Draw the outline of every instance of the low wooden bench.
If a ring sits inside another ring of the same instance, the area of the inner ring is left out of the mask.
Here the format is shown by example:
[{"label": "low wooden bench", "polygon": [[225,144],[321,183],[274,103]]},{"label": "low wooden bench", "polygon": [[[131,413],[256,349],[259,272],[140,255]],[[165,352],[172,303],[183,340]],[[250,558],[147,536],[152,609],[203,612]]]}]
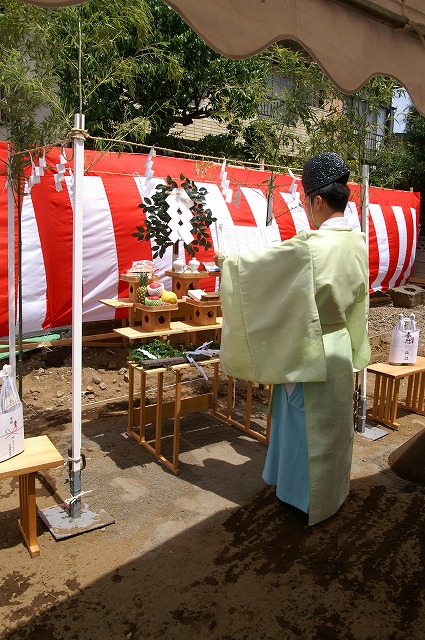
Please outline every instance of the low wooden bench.
[{"label": "low wooden bench", "polygon": [[0,478],[19,476],[19,488],[20,518],[17,522],[31,557],[40,556],[40,550],[37,541],[37,524],[36,519],[37,513],[35,487],[35,476],[38,471],[63,465],[64,460],[60,453],[46,435],[25,438],[25,448],[23,452],[11,458],[0,463]]},{"label": "low wooden bench", "polygon": [[[373,399],[373,405],[371,419],[393,429],[398,430],[397,414],[398,406],[421,415],[425,415],[424,404],[425,378],[425,358],[418,356],[415,365],[394,365],[387,363],[377,363],[368,367],[367,371],[375,375],[375,381]],[[407,389],[404,401],[399,400],[400,383],[403,378],[407,378]]]}]

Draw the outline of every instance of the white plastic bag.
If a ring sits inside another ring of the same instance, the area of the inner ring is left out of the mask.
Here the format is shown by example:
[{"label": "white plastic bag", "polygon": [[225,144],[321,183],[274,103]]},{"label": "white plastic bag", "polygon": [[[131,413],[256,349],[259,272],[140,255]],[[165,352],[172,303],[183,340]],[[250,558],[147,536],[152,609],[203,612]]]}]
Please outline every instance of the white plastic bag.
[{"label": "white plastic bag", "polygon": [[399,314],[397,325],[392,332],[392,337],[390,349],[389,360],[390,364],[415,364],[417,357],[420,330],[416,328],[415,316],[412,312],[409,317],[404,317],[403,314]]},{"label": "white plastic bag", "polygon": [[3,369],[0,373],[2,380],[2,386],[0,390],[0,462],[1,462],[21,453],[24,449],[24,434],[23,409],[16,386],[11,365],[4,365]]}]

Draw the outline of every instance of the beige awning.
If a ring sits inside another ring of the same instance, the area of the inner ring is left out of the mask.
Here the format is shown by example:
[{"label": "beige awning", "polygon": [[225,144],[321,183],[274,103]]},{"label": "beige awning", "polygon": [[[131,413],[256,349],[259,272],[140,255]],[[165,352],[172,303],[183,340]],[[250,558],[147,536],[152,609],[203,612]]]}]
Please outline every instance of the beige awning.
[{"label": "beige awning", "polygon": [[[347,93],[355,93],[371,76],[380,75],[393,77],[405,87],[417,108],[425,115],[425,0],[296,0],[167,0],[168,4],[216,51],[227,57],[237,59],[248,57],[266,48],[272,43],[278,41],[295,41],[308,51],[339,89]],[[81,3],[81,0],[21,0],[38,6],[55,7]]]},{"label": "beige awning", "polygon": [[245,58],[266,48],[273,42],[291,40],[301,44],[312,56],[339,89],[347,93],[353,94],[373,75],[389,76],[399,81],[408,91],[417,108],[425,115],[425,0],[419,0],[322,0],[167,0],[168,4],[215,50],[229,58]]}]

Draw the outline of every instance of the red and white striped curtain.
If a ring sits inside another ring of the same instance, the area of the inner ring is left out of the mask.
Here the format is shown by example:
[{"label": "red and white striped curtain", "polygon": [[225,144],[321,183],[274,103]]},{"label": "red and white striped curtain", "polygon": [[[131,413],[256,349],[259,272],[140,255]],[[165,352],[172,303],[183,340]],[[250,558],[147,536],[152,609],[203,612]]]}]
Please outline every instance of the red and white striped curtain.
[{"label": "red and white striped curtain", "polygon": [[[83,321],[109,320],[126,314],[122,311],[117,311],[100,303],[99,299],[126,296],[127,285],[118,278],[137,260],[152,258],[151,244],[138,241],[132,234],[145,216],[139,207],[143,194],[148,195],[144,177],[147,154],[104,154],[92,151],[85,152],[83,260]],[[59,150],[53,150],[46,155],[47,165],[44,175],[23,200],[22,214],[22,282],[23,332],[27,333],[71,324],[72,292],[72,162],[68,165],[62,191],[56,192],[54,176],[59,158]],[[414,262],[418,232],[419,210],[419,193],[370,188],[369,225],[370,287],[372,291],[383,291],[406,282]],[[226,166],[227,176],[234,193],[232,202],[227,204],[220,187],[220,164],[156,156],[153,163],[154,176],[150,190],[169,175],[179,183],[180,173],[207,188],[207,204],[220,224],[262,228],[266,226],[269,172]],[[282,240],[289,238],[302,229],[309,229],[309,224],[302,203],[302,190],[300,180],[294,195],[290,195],[291,177],[278,175],[275,180],[273,203],[274,221]],[[2,172],[0,179],[0,336],[8,334],[7,269],[7,200],[6,177]],[[354,228],[360,230],[360,185],[350,185],[352,195],[345,214]],[[171,268],[171,248],[162,259],[155,260],[161,275]],[[212,261],[214,249],[199,252],[198,257],[201,261]],[[200,286],[208,291],[214,286],[214,278],[200,280]],[[212,240],[217,249],[217,228],[215,224],[211,227]],[[0,144],[0,159],[6,161],[6,144]]]}]

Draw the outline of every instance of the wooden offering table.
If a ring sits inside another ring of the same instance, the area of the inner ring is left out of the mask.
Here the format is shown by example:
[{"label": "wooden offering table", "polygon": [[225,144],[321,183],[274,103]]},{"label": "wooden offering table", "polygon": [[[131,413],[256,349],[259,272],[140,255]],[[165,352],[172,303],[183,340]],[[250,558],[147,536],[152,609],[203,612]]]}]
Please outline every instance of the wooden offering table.
[{"label": "wooden offering table", "polygon": [[[375,375],[375,381],[372,413],[371,418],[376,421],[397,431],[400,425],[397,421],[397,414],[398,406],[421,415],[425,415],[424,404],[425,376],[425,358],[418,356],[415,365],[394,365],[387,363],[379,363],[369,366],[367,370]],[[399,402],[400,381],[408,377],[405,402]]]},{"label": "wooden offering table", "polygon": [[204,326],[214,324],[217,322],[217,316],[221,307],[221,300],[216,300],[204,301],[202,300],[198,301],[193,299],[188,296],[186,300],[186,304],[191,311],[191,316],[193,323],[200,326]]},{"label": "wooden offering table", "polygon": [[134,326],[135,322],[134,313],[134,309],[135,303],[130,301],[129,298],[115,298],[111,299],[99,299],[99,302],[105,305],[115,309],[128,308],[128,321],[130,326]]},{"label": "wooden offering table", "polygon": [[164,329],[162,334],[160,330],[155,332],[149,331],[142,331],[135,327],[126,327],[114,329],[114,332],[132,341],[155,337],[183,334],[187,337],[190,342],[195,343],[196,335],[199,331],[206,331],[211,330],[215,332],[217,339],[222,327],[222,317],[216,318],[215,323],[203,326],[198,325],[191,321],[170,321],[170,329]]},{"label": "wooden offering table", "polygon": [[25,448],[23,452],[14,457],[0,463],[0,478],[19,476],[19,486],[20,518],[17,523],[32,558],[40,555],[40,550],[37,541],[35,480],[36,472],[41,470],[61,466],[65,460],[47,436],[43,436],[25,438]]},{"label": "wooden offering table", "polygon": [[[134,363],[129,363],[129,392],[128,433],[168,468],[176,474],[179,470],[180,426],[181,417],[194,412],[206,411],[221,421],[236,427],[262,443],[269,443],[271,416],[267,417],[266,431],[265,435],[253,429],[251,424],[252,412],[253,383],[246,380],[245,413],[245,421],[241,422],[234,417],[233,402],[233,394],[234,382],[232,377],[226,375],[227,387],[226,400],[222,403],[226,406],[220,410],[218,402],[219,380],[219,357],[213,357],[201,361],[172,363],[167,362],[167,366],[156,365],[151,362],[145,368]],[[199,332],[214,331],[217,342],[222,326],[222,317],[216,317],[215,309],[221,305],[215,301],[204,306],[207,314],[202,320],[170,321],[170,328],[163,331],[143,331],[136,327],[117,328],[113,331],[131,341],[138,340],[147,341],[154,337],[167,338],[172,335],[183,334],[185,341],[196,344]],[[197,366],[213,369],[212,390],[204,393],[183,397],[182,388],[184,375],[189,373],[193,376]],[[163,454],[162,447],[164,438],[163,431],[163,421],[170,418],[174,421],[172,437],[172,454],[167,457]],[[165,374],[172,375],[172,385],[174,389],[173,400],[164,402],[164,378]],[[153,404],[151,398],[147,401],[148,381],[153,383],[156,396]],[[146,432],[147,425],[153,425],[155,430],[154,439],[148,439]],[[136,387],[140,390],[140,406],[135,406]],[[208,313],[214,307],[212,323]],[[196,305],[190,307],[196,310]]]},{"label": "wooden offering table", "polygon": [[[263,443],[268,443],[270,430],[270,415],[267,419],[266,436],[251,428],[252,397],[253,383],[247,381],[245,423],[240,422],[233,418],[233,378],[227,376],[227,390],[226,407],[223,413],[218,407],[219,365],[219,358],[211,358],[197,363],[201,367],[213,366],[213,386],[210,392],[184,397],[182,393],[183,378],[185,373],[193,374],[196,365],[189,363],[172,365],[165,368],[146,369],[131,363],[129,367],[129,398],[128,433],[163,464],[174,473],[178,473],[179,466],[180,428],[181,417],[190,413],[201,411],[207,411],[212,415],[229,425],[234,426]],[[165,457],[162,452],[163,434],[163,421],[168,418],[174,418],[172,441],[172,460]],[[175,391],[174,400],[163,402],[164,386],[164,375],[170,371],[174,377],[174,385]],[[153,380],[156,388],[156,401],[152,404],[146,404],[146,397],[148,380]],[[146,439],[146,427],[149,423],[155,425],[155,437],[151,440]],[[140,403],[138,407],[134,406],[136,385],[140,390]]]}]

